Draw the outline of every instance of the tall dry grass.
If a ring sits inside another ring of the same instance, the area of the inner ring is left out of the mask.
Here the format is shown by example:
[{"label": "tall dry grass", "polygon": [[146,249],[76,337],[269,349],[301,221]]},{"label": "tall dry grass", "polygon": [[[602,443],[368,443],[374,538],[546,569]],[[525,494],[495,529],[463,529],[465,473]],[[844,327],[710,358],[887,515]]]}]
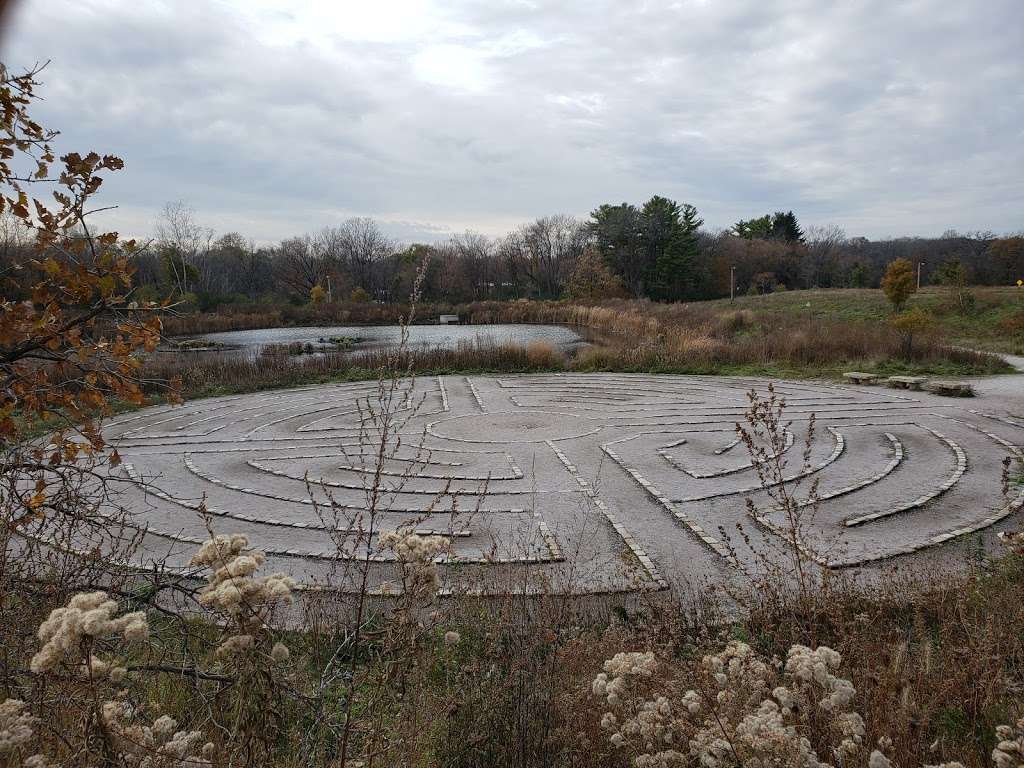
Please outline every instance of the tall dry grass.
[{"label": "tall dry grass", "polygon": [[[184,397],[295,386],[332,380],[363,380],[376,377],[380,366],[391,353],[386,349],[359,351],[332,351],[311,355],[293,355],[284,350],[270,349],[256,356],[191,353],[157,353],[147,358],[142,369],[147,393],[162,394],[172,380],[180,381],[180,392]],[[492,345],[478,342],[461,342],[454,348],[437,347],[401,350],[397,364],[418,374],[443,374],[461,372],[530,372],[560,370],[566,366],[566,357],[549,344],[537,343],[526,346],[507,344]]]},{"label": "tall dry grass", "polygon": [[621,365],[654,370],[677,369],[710,372],[717,368],[747,366],[802,368],[833,367],[857,361],[880,365],[955,366],[975,373],[996,372],[1006,368],[997,357],[949,347],[937,335],[925,333],[909,348],[901,334],[886,324],[870,321],[837,321],[824,317],[778,316],[760,315],[750,310],[725,310],[710,304],[662,304],[646,301],[616,300],[597,305],[582,305],[554,302],[523,302],[505,305],[475,305],[469,315],[474,321],[557,323],[583,327],[601,333],[606,349],[588,354],[576,365],[582,368]]}]

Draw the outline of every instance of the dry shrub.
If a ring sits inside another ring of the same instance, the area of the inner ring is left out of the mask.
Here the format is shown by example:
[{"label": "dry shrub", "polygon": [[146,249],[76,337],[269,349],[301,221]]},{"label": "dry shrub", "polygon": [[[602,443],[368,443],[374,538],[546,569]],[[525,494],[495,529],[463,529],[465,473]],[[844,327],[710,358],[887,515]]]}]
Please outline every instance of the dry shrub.
[{"label": "dry shrub", "polygon": [[732,336],[744,331],[749,330],[755,323],[754,313],[749,310],[736,310],[722,315],[718,321],[719,333],[723,335]]},{"label": "dry shrub", "polygon": [[590,346],[578,351],[573,361],[573,369],[580,371],[590,371],[615,370],[618,366],[620,355],[619,351],[604,345],[599,346]]},{"label": "dry shrub", "polygon": [[922,577],[891,575],[872,584],[858,584],[848,580],[828,582],[801,600],[782,598],[777,590],[763,590],[759,599],[749,605],[748,631],[769,653],[778,653],[792,643],[814,641],[835,648],[845,660],[873,738],[890,736],[900,766],[937,762],[939,758],[960,760],[968,765],[985,765],[996,727],[1021,716],[1019,689],[1024,673],[1024,558],[1011,554],[990,573],[977,572],[966,576]]},{"label": "dry shrub", "polygon": [[409,748],[400,763],[413,765],[432,754],[434,765],[475,767],[482,766],[542,765],[550,762],[551,749],[550,738],[558,717],[557,696],[564,682],[564,672],[560,665],[559,636],[552,627],[559,625],[551,607],[524,606],[512,596],[493,605],[455,609],[448,620],[457,640],[444,643],[442,653],[433,653],[410,682],[408,700],[403,704],[398,722],[399,740]]},{"label": "dry shrub", "polygon": [[726,343],[713,337],[703,328],[696,328],[692,329],[686,329],[676,334],[669,335],[665,343],[668,360],[690,360],[702,363],[714,361],[722,355]]},{"label": "dry shrub", "polygon": [[948,347],[935,337],[918,338],[910,349],[899,334],[883,322],[835,320],[826,317],[770,316],[743,309],[724,313],[716,304],[660,304],[644,300],[612,300],[590,305],[556,302],[483,303],[466,307],[465,314],[474,322],[529,322],[556,323],[585,327],[604,336],[605,351],[580,355],[576,364],[582,369],[635,370],[646,364],[663,371],[673,370],[705,372],[727,366],[758,365],[790,368],[846,365],[856,360],[865,365],[935,365],[952,364],[971,368],[976,372],[997,372],[1003,368],[1001,361],[994,356]]},{"label": "dry shrub", "polygon": [[526,359],[531,366],[537,368],[550,368],[559,367],[564,360],[556,351],[553,345],[548,342],[542,341],[531,341],[526,348]]},{"label": "dry shrub", "polygon": [[841,656],[828,647],[791,646],[784,660],[762,658],[745,642],[732,641],[716,652],[704,655],[699,664],[678,665],[666,675],[653,652],[620,652],[606,660],[590,688],[603,713],[600,722],[611,746],[630,756],[636,767],[699,766],[710,768],[742,765],[823,766],[819,755],[844,763],[865,753],[865,728],[863,719],[852,707],[855,690],[850,682],[840,676]]},{"label": "dry shrub", "polygon": [[168,336],[184,336],[271,327],[280,327],[284,322],[281,312],[272,310],[253,311],[241,313],[223,309],[217,313],[185,314],[168,314],[162,318],[163,332]]},{"label": "dry shrub", "polygon": [[999,320],[998,325],[1001,330],[1009,334],[1024,334],[1024,308]]}]

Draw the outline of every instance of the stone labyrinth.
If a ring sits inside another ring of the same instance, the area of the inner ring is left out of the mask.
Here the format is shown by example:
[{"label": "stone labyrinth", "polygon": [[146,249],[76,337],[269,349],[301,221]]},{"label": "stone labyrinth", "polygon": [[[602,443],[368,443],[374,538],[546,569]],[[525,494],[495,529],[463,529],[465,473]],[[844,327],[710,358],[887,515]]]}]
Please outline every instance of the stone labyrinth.
[{"label": "stone labyrinth", "polygon": [[[404,527],[448,537],[451,549],[440,558],[446,590],[600,592],[662,586],[675,579],[717,578],[758,567],[753,549],[780,557],[784,517],[759,483],[757,469],[734,427],[746,410],[751,387],[765,393],[765,380],[612,374],[554,374],[493,377],[446,376],[403,382],[396,404],[399,433],[388,441],[388,459],[381,466],[375,531]],[[308,585],[351,586],[351,563],[370,558],[375,588],[389,590],[395,577],[394,558],[371,539],[354,545],[355,530],[366,526],[379,432],[377,383],[368,381],[194,401],[183,406],[151,408],[111,421],[106,432],[125,462],[114,471],[142,536],[141,559],[182,568],[207,533],[199,508],[204,504],[218,533],[244,533],[268,555],[268,570],[286,570]],[[775,389],[786,400],[785,478],[803,478],[796,497],[806,503],[812,480],[818,479],[819,505],[808,504],[801,544],[827,567],[843,568],[874,563],[950,542],[1003,522],[1017,522],[1024,497],[1000,493],[1003,457],[1022,455],[1024,420],[972,409],[973,402],[886,389],[778,381]],[[801,457],[812,413],[818,419],[807,466]]]}]

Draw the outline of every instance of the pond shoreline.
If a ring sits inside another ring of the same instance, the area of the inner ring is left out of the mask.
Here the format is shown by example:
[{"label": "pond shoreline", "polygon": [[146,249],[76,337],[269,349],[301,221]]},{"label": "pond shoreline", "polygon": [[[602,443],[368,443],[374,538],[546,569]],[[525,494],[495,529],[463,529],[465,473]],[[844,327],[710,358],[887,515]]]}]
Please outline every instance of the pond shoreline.
[{"label": "pond shoreline", "polygon": [[[543,370],[606,371],[711,375],[744,375],[842,380],[842,373],[855,370],[883,375],[915,375],[955,378],[1012,372],[1000,356],[950,348],[939,332],[915,336],[913,345],[884,318],[833,317],[820,313],[790,313],[711,303],[666,305],[622,299],[594,305],[559,302],[479,302],[471,305],[427,307],[417,315],[422,319],[448,313],[473,319],[472,325],[415,324],[408,328],[415,338],[406,355],[420,372],[522,372]],[[303,355],[204,352],[198,354],[160,355],[159,374],[179,376],[195,384],[190,391],[275,386],[372,375],[365,369],[384,356],[384,349],[365,341],[346,351],[332,349]],[[267,342],[315,340],[336,333],[368,338],[403,314],[399,305],[348,305],[203,318],[171,318],[167,328],[199,329],[201,323],[207,339],[238,340],[237,330],[268,337]],[[485,333],[503,325],[520,332],[526,327],[573,334],[574,346],[568,350],[499,333],[486,344],[430,345],[430,335]],[[340,327],[322,323],[327,318],[348,323]],[[846,295],[833,291],[832,300],[846,299]],[[259,329],[238,329],[249,324],[267,326]],[[853,296],[854,310],[864,300]]]},{"label": "pond shoreline", "polygon": [[403,327],[393,324],[369,326],[301,326],[217,332],[197,335],[185,339],[186,345],[173,344],[165,351],[178,352],[201,352],[211,355],[237,355],[254,356],[273,351],[295,355],[340,352],[360,353],[373,350],[394,349],[403,343],[409,350],[454,349],[463,344],[500,346],[505,345],[527,346],[537,343],[546,344],[562,352],[571,352],[588,344],[587,336],[563,324],[543,323],[518,324],[500,323],[453,325],[418,325]]}]

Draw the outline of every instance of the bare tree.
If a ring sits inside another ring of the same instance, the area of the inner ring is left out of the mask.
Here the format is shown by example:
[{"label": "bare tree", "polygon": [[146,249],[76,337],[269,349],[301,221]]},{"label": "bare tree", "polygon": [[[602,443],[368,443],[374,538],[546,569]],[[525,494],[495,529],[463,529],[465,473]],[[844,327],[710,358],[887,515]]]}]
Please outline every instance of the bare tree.
[{"label": "bare tree", "polygon": [[322,256],[322,251],[317,248],[309,236],[285,239],[277,249],[274,259],[274,274],[277,281],[295,293],[303,297],[308,297],[314,286],[321,285],[326,276],[326,264]]},{"label": "bare tree", "polygon": [[474,232],[468,231],[463,234],[454,236],[449,242],[454,262],[453,266],[456,273],[462,276],[468,289],[469,298],[476,300],[489,297],[493,290],[496,279],[495,261],[493,257],[493,242],[485,236]]},{"label": "bare tree", "polygon": [[836,281],[837,256],[847,242],[846,233],[841,227],[835,224],[827,224],[822,226],[809,226],[806,233],[807,253],[802,265],[801,278],[805,287],[835,287]]},{"label": "bare tree", "polygon": [[180,294],[185,294],[199,284],[204,260],[209,250],[213,235],[213,230],[199,225],[195,220],[193,210],[181,201],[166,203],[156,228],[158,244],[167,278],[171,281],[175,290]]},{"label": "bare tree", "polygon": [[978,230],[965,233],[966,243],[969,258],[972,264],[978,264],[984,262],[990,244],[998,238],[997,234],[989,230]]},{"label": "bare tree", "polygon": [[34,239],[32,230],[22,221],[11,213],[6,211],[0,215],[0,284],[3,288],[5,298],[14,298],[13,291],[27,295],[27,284],[24,291],[19,291],[21,281],[17,280],[28,258]]},{"label": "bare tree", "polygon": [[380,278],[379,265],[397,250],[396,245],[382,233],[373,219],[363,217],[348,220],[336,231],[339,254],[351,279],[353,286],[362,288],[376,297],[384,287]]},{"label": "bare tree", "polygon": [[263,249],[258,249],[251,240],[247,241],[240,233],[232,232],[220,237],[213,243],[206,261],[203,277],[203,285],[212,292],[221,294],[234,293],[243,293],[252,299],[270,287],[270,264],[267,251]]},{"label": "bare tree", "polygon": [[540,297],[555,298],[562,293],[566,280],[576,262],[587,246],[590,236],[583,222],[565,215],[556,215],[542,218],[522,227],[506,239],[502,249],[514,272],[524,274],[531,284],[535,293]]}]

